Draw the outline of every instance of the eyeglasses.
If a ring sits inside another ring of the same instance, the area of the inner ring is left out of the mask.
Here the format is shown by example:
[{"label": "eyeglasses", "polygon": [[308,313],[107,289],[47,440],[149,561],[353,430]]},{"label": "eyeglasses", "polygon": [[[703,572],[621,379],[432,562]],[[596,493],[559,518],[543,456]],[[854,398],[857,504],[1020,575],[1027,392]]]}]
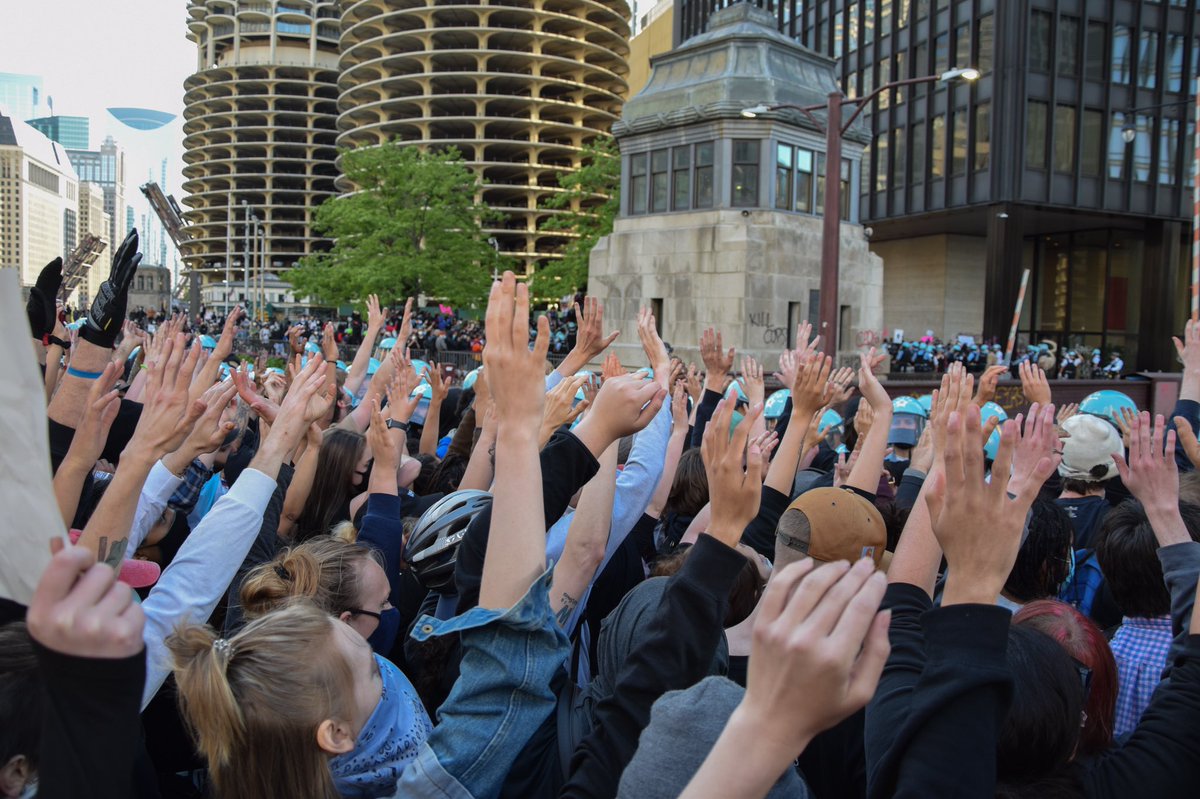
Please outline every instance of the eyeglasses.
[{"label": "eyeglasses", "polygon": [[[375,612],[360,608],[348,608],[347,612],[357,615],[366,615],[375,619],[378,621],[382,621],[382,616],[381,612]],[[392,609],[392,607],[388,602],[382,611],[385,612]]]}]

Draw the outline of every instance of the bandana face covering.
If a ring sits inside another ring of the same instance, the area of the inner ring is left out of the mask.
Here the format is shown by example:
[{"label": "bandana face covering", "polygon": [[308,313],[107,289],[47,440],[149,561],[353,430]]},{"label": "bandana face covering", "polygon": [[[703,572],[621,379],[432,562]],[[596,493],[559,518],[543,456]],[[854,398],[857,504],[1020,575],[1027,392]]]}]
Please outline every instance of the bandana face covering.
[{"label": "bandana face covering", "polygon": [[372,798],[393,795],[402,772],[417,756],[432,730],[432,724],[412,685],[399,669],[388,660],[375,655],[383,682],[382,697],[358,736],[353,751],[331,759],[330,765],[337,789],[343,797]]}]

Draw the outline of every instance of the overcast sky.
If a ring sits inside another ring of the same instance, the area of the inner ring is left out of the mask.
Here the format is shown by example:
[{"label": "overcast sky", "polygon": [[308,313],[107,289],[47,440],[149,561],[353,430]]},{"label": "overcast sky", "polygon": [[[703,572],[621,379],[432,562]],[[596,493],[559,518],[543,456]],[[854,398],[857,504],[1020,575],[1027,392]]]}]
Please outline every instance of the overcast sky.
[{"label": "overcast sky", "polygon": [[[146,181],[149,168],[158,181],[162,157],[168,158],[168,190],[181,199],[183,81],[195,69],[196,48],[187,38],[187,0],[37,0],[17,5],[16,0],[0,0],[6,21],[0,25],[0,71],[41,75],[45,93],[53,98],[55,114],[90,116],[91,147],[98,147],[106,135],[112,135],[127,151],[126,197],[139,215],[149,210],[137,187]],[[177,120],[156,132],[137,132],[117,122],[104,109],[121,106],[147,107],[178,115]]]}]

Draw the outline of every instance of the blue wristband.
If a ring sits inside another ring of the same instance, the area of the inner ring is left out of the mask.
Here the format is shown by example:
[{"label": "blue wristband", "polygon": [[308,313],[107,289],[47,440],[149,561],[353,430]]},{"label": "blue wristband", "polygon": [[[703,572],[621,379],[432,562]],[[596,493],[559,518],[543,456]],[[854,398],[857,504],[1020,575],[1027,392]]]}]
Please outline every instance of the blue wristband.
[{"label": "blue wristband", "polygon": [[88,372],[79,370],[72,367],[67,367],[67,375],[87,380],[94,380],[100,378],[103,374],[103,372]]}]

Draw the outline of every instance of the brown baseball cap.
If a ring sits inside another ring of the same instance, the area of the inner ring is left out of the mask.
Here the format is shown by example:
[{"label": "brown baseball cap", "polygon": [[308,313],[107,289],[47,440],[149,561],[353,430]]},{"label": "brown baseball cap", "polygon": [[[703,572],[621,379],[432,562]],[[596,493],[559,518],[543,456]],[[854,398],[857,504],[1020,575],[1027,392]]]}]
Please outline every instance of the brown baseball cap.
[{"label": "brown baseball cap", "polygon": [[872,557],[878,567],[883,560],[887,541],[886,530],[881,514],[873,503],[851,490],[825,487],[813,489],[802,494],[791,504],[781,517],[779,535],[787,537],[783,530],[794,527],[788,520],[789,514],[800,513],[806,518],[809,530],[807,555],[817,561],[826,562],[845,560],[853,563],[864,557]]}]

